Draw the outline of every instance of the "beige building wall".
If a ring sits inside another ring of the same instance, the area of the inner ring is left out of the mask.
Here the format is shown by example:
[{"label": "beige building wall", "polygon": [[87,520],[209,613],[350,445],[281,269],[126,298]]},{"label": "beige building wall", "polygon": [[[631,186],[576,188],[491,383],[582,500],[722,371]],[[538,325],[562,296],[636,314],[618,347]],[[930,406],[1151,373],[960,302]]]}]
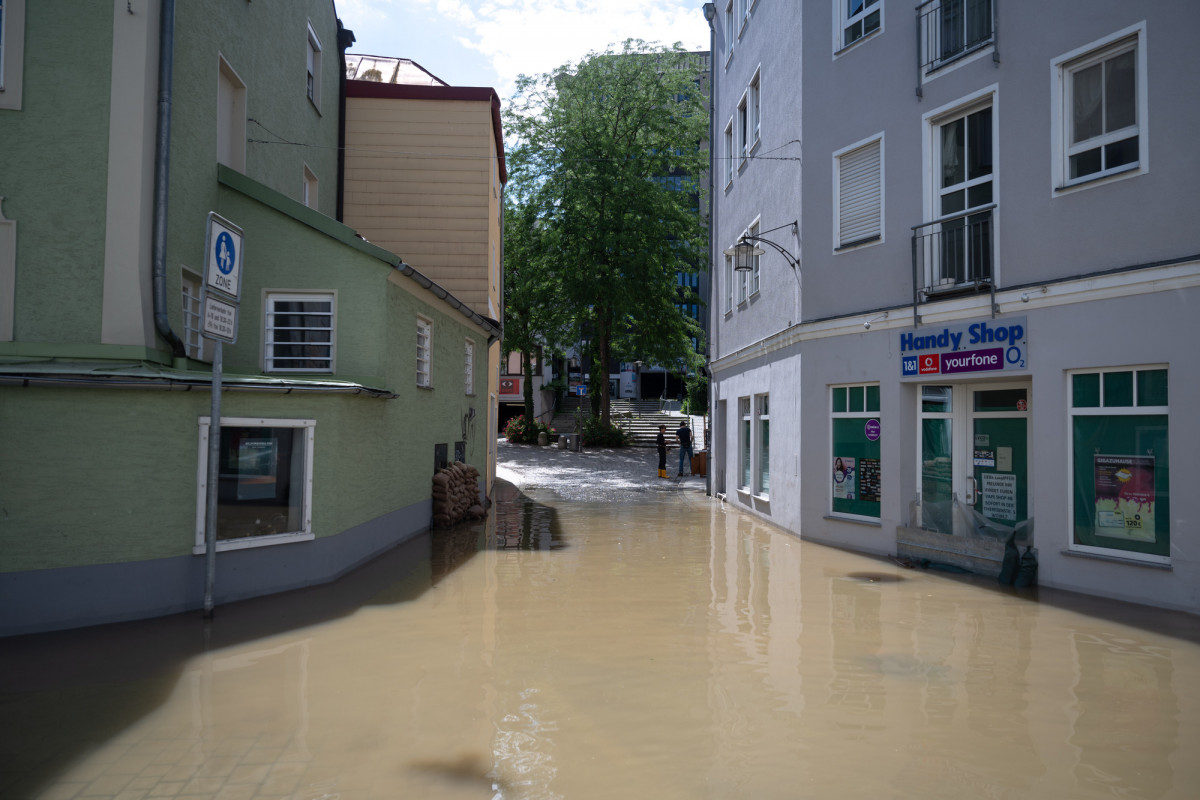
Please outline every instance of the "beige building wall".
[{"label": "beige building wall", "polygon": [[[347,82],[343,221],[370,242],[396,254],[482,316],[499,321],[502,316],[502,195],[507,176],[504,159],[498,97],[491,88],[392,84],[353,80]],[[487,350],[487,408],[480,410],[491,432],[497,430],[500,346],[498,341]],[[489,494],[494,478],[494,449],[490,447],[486,475]]]}]

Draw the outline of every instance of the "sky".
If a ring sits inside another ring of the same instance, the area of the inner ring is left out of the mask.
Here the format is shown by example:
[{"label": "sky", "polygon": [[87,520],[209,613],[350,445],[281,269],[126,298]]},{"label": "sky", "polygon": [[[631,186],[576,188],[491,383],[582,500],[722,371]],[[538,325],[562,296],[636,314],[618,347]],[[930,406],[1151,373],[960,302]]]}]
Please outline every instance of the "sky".
[{"label": "sky", "polygon": [[679,42],[688,50],[708,50],[710,40],[701,0],[334,0],[338,16],[357,38],[348,53],[410,58],[451,86],[491,86],[503,100],[512,95],[518,74],[540,75],[570,62],[575,63],[592,51],[601,51],[631,38],[668,45]]}]

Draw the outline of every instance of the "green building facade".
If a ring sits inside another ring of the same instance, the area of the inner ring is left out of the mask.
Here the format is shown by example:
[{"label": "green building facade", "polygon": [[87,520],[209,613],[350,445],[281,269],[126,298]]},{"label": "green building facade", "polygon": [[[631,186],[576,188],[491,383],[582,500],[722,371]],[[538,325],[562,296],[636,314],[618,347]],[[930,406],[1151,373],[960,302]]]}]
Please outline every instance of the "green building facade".
[{"label": "green building facade", "polygon": [[71,4],[6,2],[1,55],[7,78],[0,102],[0,348],[0,636],[169,614],[202,607],[205,587],[205,505],[214,341],[202,336],[210,212],[242,230],[241,286],[236,343],[224,344],[214,602],[221,603],[331,580],[431,525],[431,477],[438,463],[457,458],[482,468],[488,458],[486,354],[499,326],[473,312],[396,255],[369,244],[338,220],[341,62],[352,35],[341,30],[331,0],[282,0]]}]

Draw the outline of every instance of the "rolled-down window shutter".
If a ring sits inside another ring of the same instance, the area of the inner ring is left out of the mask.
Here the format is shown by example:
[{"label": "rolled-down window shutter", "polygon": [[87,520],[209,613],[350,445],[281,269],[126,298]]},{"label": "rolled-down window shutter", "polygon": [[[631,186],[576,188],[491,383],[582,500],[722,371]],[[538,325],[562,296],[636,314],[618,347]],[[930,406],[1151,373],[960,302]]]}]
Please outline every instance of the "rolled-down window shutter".
[{"label": "rolled-down window shutter", "polygon": [[881,233],[881,176],[880,141],[876,140],[862,147],[845,154],[839,158],[839,247],[860,241],[879,237]]}]

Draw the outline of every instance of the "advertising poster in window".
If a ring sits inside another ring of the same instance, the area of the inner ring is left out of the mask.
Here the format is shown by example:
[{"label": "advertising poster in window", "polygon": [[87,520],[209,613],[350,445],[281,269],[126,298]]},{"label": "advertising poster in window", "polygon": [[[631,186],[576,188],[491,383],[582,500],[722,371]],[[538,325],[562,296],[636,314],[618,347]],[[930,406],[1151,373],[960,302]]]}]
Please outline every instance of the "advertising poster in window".
[{"label": "advertising poster in window", "polygon": [[880,502],[880,459],[874,458],[861,458],[858,463],[858,484],[860,499],[869,502]]},{"label": "advertising poster in window", "polygon": [[855,457],[835,457],[833,468],[833,490],[835,499],[852,500],[857,498],[855,479]]},{"label": "advertising poster in window", "polygon": [[276,492],[277,441],[272,438],[249,438],[240,440],[236,446],[235,462],[237,466],[238,481],[237,486],[237,500],[273,498]]},{"label": "advertising poster in window", "polygon": [[1095,532],[1098,536],[1144,542],[1155,542],[1154,502],[1155,498],[1155,460],[1153,456],[1098,455],[1094,457]]}]

